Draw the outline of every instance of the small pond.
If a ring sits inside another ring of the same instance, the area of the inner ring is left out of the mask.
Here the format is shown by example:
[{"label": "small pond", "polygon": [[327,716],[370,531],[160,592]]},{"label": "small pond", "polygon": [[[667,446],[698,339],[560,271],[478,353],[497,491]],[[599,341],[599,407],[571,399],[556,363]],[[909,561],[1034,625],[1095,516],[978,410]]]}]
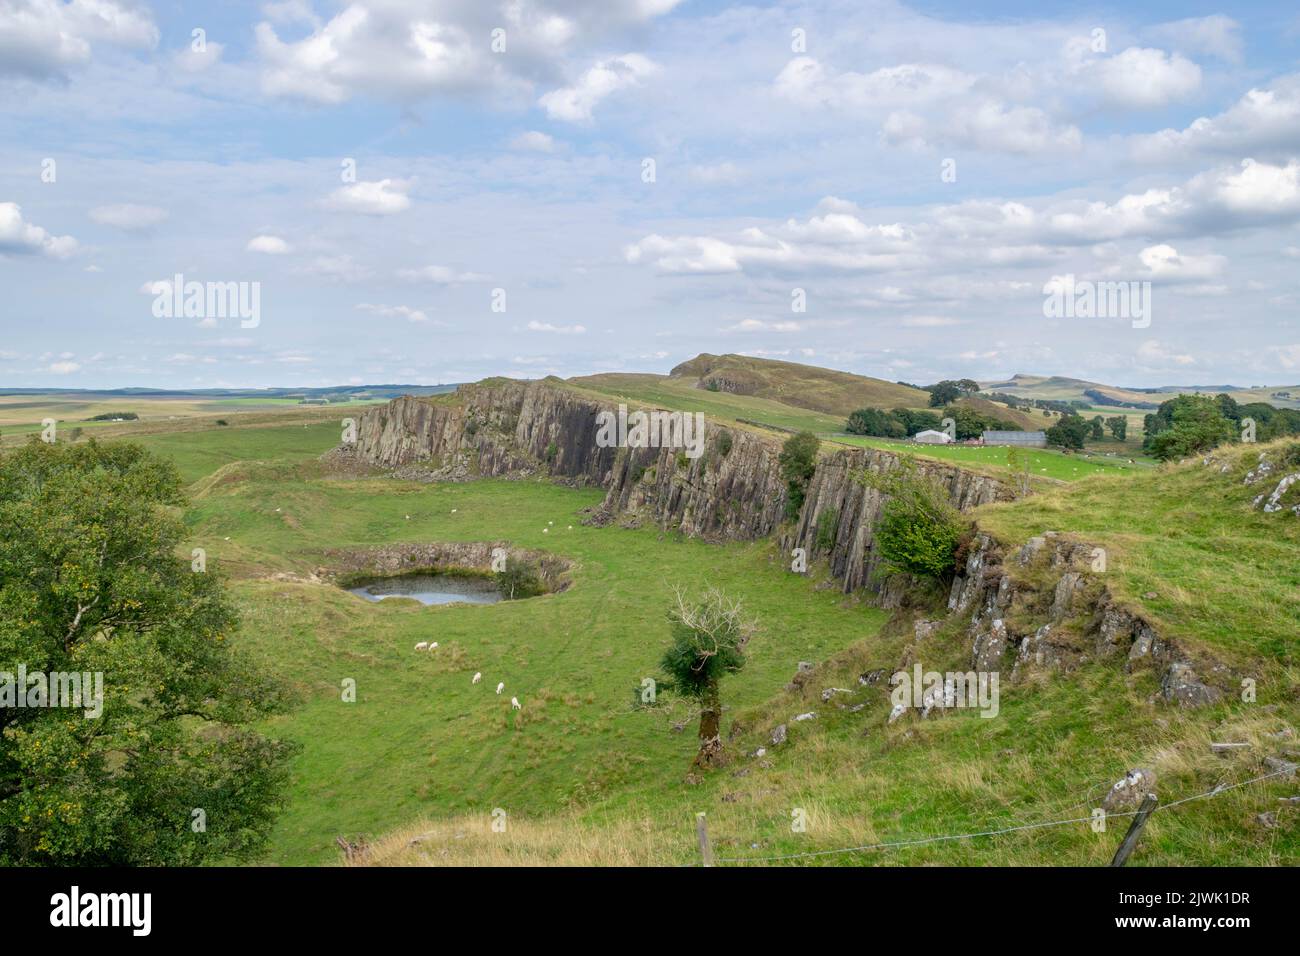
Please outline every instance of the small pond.
[{"label": "small pond", "polygon": [[478,578],[441,574],[426,574],[378,578],[347,589],[352,593],[374,602],[390,598],[407,598],[417,600],[426,605],[437,605],[454,603],[491,604],[501,601],[503,597],[490,580]]}]

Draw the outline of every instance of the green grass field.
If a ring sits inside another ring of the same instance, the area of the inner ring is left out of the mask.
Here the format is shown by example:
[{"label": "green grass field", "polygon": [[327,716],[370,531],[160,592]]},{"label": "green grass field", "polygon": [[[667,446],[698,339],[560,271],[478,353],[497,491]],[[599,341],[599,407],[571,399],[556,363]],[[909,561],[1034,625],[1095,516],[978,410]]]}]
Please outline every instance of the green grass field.
[{"label": "green grass field", "polygon": [[[311,461],[338,438],[334,424],[199,430],[149,439],[203,489],[185,517],[214,572],[225,573],[244,620],[238,641],[297,692],[299,705],[267,728],[302,745],[267,864],[336,863],[335,836],[390,838],[392,862],[512,862],[694,863],[694,813],[706,810],[716,851],[722,857],[766,857],[1087,817],[1103,789],[1132,765],[1157,765],[1168,801],[1255,773],[1251,755],[1210,756],[1209,739],[1258,739],[1297,718],[1294,700],[1272,713],[1231,704],[1189,713],[1151,706],[1155,677],[1102,666],[1003,690],[1000,719],[986,721],[973,712],[886,727],[886,692],[857,685],[864,669],[896,666],[903,641],[870,606],[792,574],[768,542],[715,546],[656,531],[583,527],[576,513],[602,496],[538,481],[431,485],[329,476]],[[1017,504],[986,509],[980,520],[1013,541],[1047,529],[1102,532],[1127,590],[1157,587],[1160,619],[1249,659],[1295,649],[1293,571],[1235,595],[1210,580],[1283,567],[1298,541],[1287,536],[1241,560],[1225,557],[1269,539],[1271,526],[1250,522],[1231,539],[1223,526],[1197,525],[1198,485],[1155,486],[1148,473],[1099,475]],[[549,550],[575,561],[572,588],[562,593],[495,606],[429,608],[410,602],[368,603],[333,586],[300,580],[325,561],[323,550],[398,542],[490,540]],[[668,637],[664,614],[674,584],[697,590],[710,582],[742,598],[763,624],[746,671],[723,684],[734,765],[689,784],[685,775],[695,748],[693,713],[665,697],[655,709],[634,709],[634,689],[655,667]],[[1252,815],[1295,789],[1273,781],[1152,818],[1140,864],[1295,863],[1297,830],[1251,827]],[[790,861],[811,864],[1102,864],[1120,838],[1077,822],[1061,827]],[[970,651],[949,635],[935,642],[927,667],[965,666]],[[783,691],[799,660],[828,662],[804,691]],[[1260,705],[1277,705],[1290,670],[1273,668],[1274,686],[1261,686]],[[491,834],[491,810],[504,808],[512,821],[509,838]],[[791,742],[773,750],[766,736],[774,724],[787,723]],[[357,703],[341,701],[343,679],[356,680]],[[809,820],[807,833],[790,830],[795,808]],[[439,640],[435,654],[412,651],[420,640]],[[819,698],[823,687],[847,688],[828,703]],[[801,724],[790,719],[808,710],[819,716]],[[200,480],[224,465],[219,482]],[[525,706],[512,715],[511,694]]]},{"label": "green grass field", "polygon": [[[652,676],[668,632],[663,617],[673,585],[696,590],[710,583],[746,593],[751,609],[765,621],[748,669],[730,688],[735,704],[758,704],[780,689],[800,659],[819,659],[877,629],[884,614],[861,607],[843,607],[835,592],[813,593],[806,580],[782,571],[763,544],[724,548],[662,536],[657,531],[585,528],[574,512],[599,501],[602,494],[537,483],[491,481],[445,486],[316,478],[287,464],[228,476],[195,504],[188,518],[213,570],[228,569],[245,618],[241,641],[304,695],[303,707],[272,729],[303,744],[289,810],[279,825],[272,861],[287,863],[327,862],[334,858],[333,838],[340,833],[379,833],[421,814],[446,814],[497,804],[527,815],[552,812],[614,792],[660,791],[667,783],[658,767],[683,768],[693,754],[693,735],[669,733],[663,716],[632,711],[633,692],[644,676]],[[322,549],[410,541],[496,540],[554,551],[578,562],[573,588],[557,595],[487,607],[428,608],[409,602],[372,604],[332,586],[260,580],[278,571],[304,573],[319,562]],[[157,450],[178,452],[192,475],[199,457],[189,441]],[[357,680],[358,702],[343,704],[338,688],[346,676]],[[249,429],[251,458],[278,446]],[[412,651],[419,640],[439,640],[436,656]],[[526,705],[518,718],[508,713],[511,693]],[[505,680],[508,695],[493,694],[496,681]],[[471,686],[473,672],[483,671],[484,683]]]},{"label": "green grass field", "polygon": [[[1007,448],[994,446],[938,445],[927,446],[909,442],[837,433],[823,436],[827,441],[858,447],[868,447],[958,463],[967,467],[1006,477],[1009,473]],[[1128,472],[1150,469],[1155,463],[1148,459],[1135,459],[1133,464],[1118,456],[1111,458],[1101,454],[1064,453],[1049,449],[1026,449],[1024,453],[1032,476],[1072,481],[1098,473]]]},{"label": "green grass field", "polygon": [[686,382],[657,376],[628,374],[613,376],[593,376],[564,386],[577,392],[607,400],[701,413],[711,420],[734,422],[740,419],[759,422],[787,429],[827,432],[842,429],[844,417],[803,409],[766,399],[698,389]]}]

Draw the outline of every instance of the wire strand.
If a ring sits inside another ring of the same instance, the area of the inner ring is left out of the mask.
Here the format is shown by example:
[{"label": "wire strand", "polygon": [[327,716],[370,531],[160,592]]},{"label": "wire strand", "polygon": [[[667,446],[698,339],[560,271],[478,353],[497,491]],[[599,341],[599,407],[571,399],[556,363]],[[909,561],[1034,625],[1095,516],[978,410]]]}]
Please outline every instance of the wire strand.
[{"label": "wire strand", "polygon": [[[1091,822],[1094,817],[1090,816],[1017,825],[999,829],[960,834],[945,835],[899,841],[892,841],[852,847],[769,856],[745,857],[715,857],[716,863],[743,863],[774,862],[880,849],[888,849],[991,836]],[[1229,791],[1278,776],[1295,773],[1293,769],[1288,768],[1229,785],[1219,784],[1210,790],[1183,798],[1168,804],[1157,804],[1152,813],[1168,810],[1199,799],[1212,798]],[[1106,814],[1106,819],[1136,816],[1139,811]]]}]

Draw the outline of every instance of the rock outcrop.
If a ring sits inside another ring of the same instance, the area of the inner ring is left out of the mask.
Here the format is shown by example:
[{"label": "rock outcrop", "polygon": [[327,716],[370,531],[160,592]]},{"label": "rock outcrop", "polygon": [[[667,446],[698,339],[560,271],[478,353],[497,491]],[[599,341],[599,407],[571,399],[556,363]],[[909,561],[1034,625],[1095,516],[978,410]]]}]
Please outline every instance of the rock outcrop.
[{"label": "rock outcrop", "polygon": [[543,472],[581,484],[607,485],[618,449],[596,446],[596,417],[602,406],[544,382],[505,382],[463,386],[452,396],[426,398],[402,397],[362,413],[358,420],[356,440],[352,453],[368,463],[394,469],[422,465],[432,477],[523,476]]},{"label": "rock outcrop", "polygon": [[1002,548],[987,534],[977,535],[964,567],[953,582],[948,602],[949,613],[960,621],[969,642],[972,668],[989,672],[1010,669],[1013,681],[1036,669],[1071,670],[1086,661],[1118,660],[1128,672],[1150,667],[1159,674],[1159,696],[1167,703],[1193,708],[1220,701],[1236,679],[1227,666],[1208,658],[1199,657],[1159,634],[1154,625],[1139,614],[1121,605],[1106,586],[1102,576],[1092,573],[1097,548],[1048,532],[1031,539],[1011,556],[1009,569]]},{"label": "rock outcrop", "polygon": [[[899,457],[876,448],[838,452],[821,461],[810,483],[798,521],[782,541],[782,549],[788,553],[795,548],[805,548],[809,559],[825,557],[835,578],[839,579],[846,593],[864,586],[877,591],[880,585],[875,576],[881,560],[874,542],[874,530],[886,498],[877,490],[867,487],[853,476],[864,471],[882,473],[899,467]],[[939,482],[947,491],[950,502],[961,511],[1012,496],[1008,487],[995,479],[957,467],[918,459],[918,473]],[[885,593],[886,605],[898,602],[898,593]]]}]

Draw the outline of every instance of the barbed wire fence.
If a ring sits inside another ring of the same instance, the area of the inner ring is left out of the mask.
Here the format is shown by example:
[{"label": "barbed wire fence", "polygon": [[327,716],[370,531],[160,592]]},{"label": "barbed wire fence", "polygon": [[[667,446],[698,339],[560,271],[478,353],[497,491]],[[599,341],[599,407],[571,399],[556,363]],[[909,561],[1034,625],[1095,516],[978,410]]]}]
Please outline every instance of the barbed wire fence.
[{"label": "barbed wire fence", "polygon": [[[1092,814],[1087,816],[1016,824],[995,829],[882,842],[830,849],[814,850],[783,854],[752,856],[713,856],[710,847],[706,853],[707,834],[700,834],[702,856],[706,862],[694,862],[681,865],[686,867],[719,864],[743,864],[784,862],[843,854],[902,848],[962,840],[981,838],[1081,824],[1090,824],[1095,820]],[[1219,784],[1212,788],[1145,811],[1148,814],[1167,811],[1194,801],[1215,798],[1225,793],[1280,776],[1295,775],[1294,768],[1285,768],[1232,784]],[[1105,814],[1105,820],[1132,818],[1144,813],[1143,809]]]}]

